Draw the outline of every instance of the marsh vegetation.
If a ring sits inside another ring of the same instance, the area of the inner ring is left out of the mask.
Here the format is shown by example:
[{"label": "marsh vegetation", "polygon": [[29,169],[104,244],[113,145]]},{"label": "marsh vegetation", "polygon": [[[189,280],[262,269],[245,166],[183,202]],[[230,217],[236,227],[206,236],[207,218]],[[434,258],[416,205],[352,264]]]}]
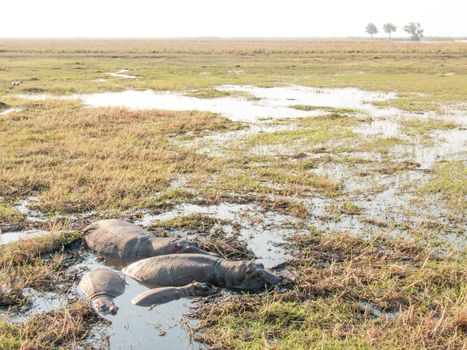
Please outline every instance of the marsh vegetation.
[{"label": "marsh vegetation", "polygon": [[[118,349],[118,342],[141,325],[142,348],[163,344],[168,348],[259,349],[353,348],[358,349],[463,349],[467,330],[465,205],[467,188],[466,143],[467,47],[466,43],[300,42],[74,41],[0,41],[0,109],[15,108],[0,115],[0,231],[15,235],[34,229],[52,233],[0,246],[0,300],[3,317],[0,326],[0,349],[32,348],[52,349],[91,345]],[[143,225],[159,236],[181,235],[196,239],[201,247],[231,259],[255,258],[289,278],[289,283],[261,294],[222,293],[193,305],[192,321],[168,320],[157,312],[171,312],[169,307],[144,313],[155,324],[142,326],[140,318],[112,319],[113,327],[77,298],[76,285],[84,270],[97,263],[81,245],[80,232],[91,220],[119,217]],[[217,112],[88,106],[76,94],[147,89],[203,100],[258,105],[280,100],[290,115],[234,121]],[[307,94],[345,97],[350,86],[363,100],[343,106],[307,103]],[[30,291],[64,296],[66,302],[38,310]],[[135,78],[108,75],[124,69]],[[179,334],[194,342],[176,342]],[[302,94],[280,99],[284,93]],[[105,327],[112,329],[108,342]],[[11,80],[22,81],[12,88]]]}]

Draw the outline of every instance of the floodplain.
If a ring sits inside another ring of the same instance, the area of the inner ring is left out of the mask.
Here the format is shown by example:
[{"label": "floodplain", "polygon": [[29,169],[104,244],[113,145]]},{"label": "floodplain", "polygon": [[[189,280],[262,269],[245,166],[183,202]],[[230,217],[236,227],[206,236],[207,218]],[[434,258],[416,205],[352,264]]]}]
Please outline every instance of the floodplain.
[{"label": "floodplain", "polygon": [[[467,330],[466,213],[467,170],[467,43],[454,42],[417,43],[377,41],[196,41],[0,40],[0,313],[0,349],[130,349],[204,349],[464,349]],[[174,235],[196,239],[201,247],[230,259],[255,259],[288,279],[286,283],[260,294],[243,294],[223,290],[205,299],[181,300],[147,310],[128,303],[132,296],[146,288],[127,277],[127,292],[116,300],[120,310],[116,316],[97,315],[83,299],[76,287],[84,271],[105,264],[81,243],[81,230],[94,220],[118,217],[142,225],[158,236]]]}]

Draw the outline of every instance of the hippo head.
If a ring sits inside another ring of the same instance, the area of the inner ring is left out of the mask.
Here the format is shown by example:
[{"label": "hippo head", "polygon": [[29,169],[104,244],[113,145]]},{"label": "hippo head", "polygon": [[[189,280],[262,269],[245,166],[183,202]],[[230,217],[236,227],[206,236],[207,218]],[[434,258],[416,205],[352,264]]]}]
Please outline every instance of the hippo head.
[{"label": "hippo head", "polygon": [[112,297],[106,295],[102,295],[97,297],[92,300],[92,304],[95,310],[101,313],[106,314],[111,313],[109,314],[115,315],[117,314],[118,308],[114,303]]},{"label": "hippo head", "polygon": [[214,294],[214,292],[213,288],[205,283],[198,282],[194,282],[190,284],[191,294],[195,296],[206,296]]},{"label": "hippo head", "polygon": [[171,242],[172,250],[176,253],[188,253],[205,254],[212,255],[216,256],[217,255],[206,251],[199,248],[196,242],[187,240],[179,239],[177,239]]},{"label": "hippo head", "polygon": [[240,279],[237,281],[236,286],[237,289],[250,290],[260,290],[278,283],[283,279],[265,270],[264,265],[260,263],[246,262],[241,262],[240,269]]}]

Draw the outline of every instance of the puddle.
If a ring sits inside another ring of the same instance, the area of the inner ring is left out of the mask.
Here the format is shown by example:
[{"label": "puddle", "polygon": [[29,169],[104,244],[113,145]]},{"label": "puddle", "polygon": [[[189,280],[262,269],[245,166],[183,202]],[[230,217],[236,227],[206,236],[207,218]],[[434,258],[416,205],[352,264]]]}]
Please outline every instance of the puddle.
[{"label": "puddle", "polygon": [[449,130],[451,131],[435,132],[436,138],[435,145],[430,147],[423,147],[415,146],[411,151],[414,160],[421,165],[421,169],[431,169],[435,165],[436,161],[441,159],[446,160],[461,159],[466,160],[467,142],[467,132],[464,130]]},{"label": "puddle", "polygon": [[104,73],[106,74],[115,77],[126,79],[136,79],[137,77],[133,75],[128,75],[123,73],[126,73],[130,71],[126,69],[123,69],[116,72],[110,73]]},{"label": "puddle", "polygon": [[296,219],[292,217],[271,212],[261,213],[256,204],[234,204],[222,203],[218,205],[204,206],[189,204],[178,205],[172,210],[168,212],[156,215],[146,215],[136,223],[146,226],[155,221],[162,220],[167,220],[179,215],[202,214],[206,214],[218,219],[229,222],[234,221],[240,225],[239,235],[241,239],[247,242],[248,247],[257,257],[256,261],[264,264],[267,269],[278,265],[290,258],[281,247],[287,236],[295,231],[291,229],[284,228],[284,224],[296,221]]},{"label": "puddle", "polygon": [[[136,306],[131,303],[131,299],[138,294],[148,289],[148,288],[140,284],[129,277],[124,275],[118,270],[105,265],[95,260],[94,256],[90,254],[88,258],[82,263],[74,266],[78,268],[88,268],[93,270],[99,268],[108,268],[118,273],[125,278],[126,284],[125,292],[114,300],[119,309],[117,315],[105,315],[105,317],[113,323],[106,327],[106,332],[109,336],[110,348],[114,350],[124,350],[131,349],[152,350],[156,348],[171,350],[187,349],[194,350],[202,348],[199,344],[190,341],[188,329],[184,326],[182,321],[190,322],[192,326],[195,324],[193,320],[188,320],[183,316],[193,304],[193,301],[185,298],[160,305],[153,309]],[[165,332],[165,335],[161,336],[161,332]]]},{"label": "puddle", "polygon": [[15,209],[22,214],[23,214],[25,219],[30,222],[43,222],[41,223],[47,222],[47,217],[42,213],[36,210],[30,208],[30,206],[38,203],[38,198],[34,197],[29,197],[29,198],[21,200],[19,200],[17,205],[14,206]]},{"label": "puddle", "polygon": [[[88,251],[83,261],[70,268],[78,271],[93,270],[99,268],[106,268],[117,272],[125,279],[126,285],[125,292],[114,300],[119,309],[117,315],[103,315],[112,323],[108,325],[98,325],[91,332],[96,343],[108,342],[111,350],[123,350],[132,349],[151,350],[157,348],[168,350],[176,350],[183,349],[196,350],[204,348],[201,344],[191,341],[189,327],[196,327],[196,321],[186,317],[191,307],[195,306],[196,300],[185,298],[157,306],[153,309],[132,305],[131,299],[148,288],[127,276],[123,275],[119,269],[97,260],[94,254]],[[219,205],[203,206],[189,204],[179,205],[175,209],[159,215],[145,215],[137,224],[147,225],[156,220],[166,220],[178,215],[198,213],[208,214],[222,220],[237,221],[241,223],[240,238],[245,239],[258,258],[257,261],[264,263],[267,268],[276,266],[289,258],[278,245],[284,243],[284,239],[291,231],[280,227],[294,219],[290,217],[271,212],[260,213],[254,204],[233,204],[223,203]],[[25,291],[33,300],[32,307],[25,312],[9,315],[11,322],[21,322],[26,320],[30,315],[50,311],[65,306],[69,298],[76,294],[84,297],[76,284],[70,295],[58,295],[54,293],[39,293],[32,290]],[[0,237],[18,236],[18,233],[11,232]],[[18,206],[27,211],[26,203],[22,203]],[[222,293],[234,293],[228,291]]]},{"label": "puddle", "polygon": [[397,122],[391,121],[384,119],[377,119],[368,124],[363,124],[356,127],[353,130],[358,133],[364,135],[369,135],[371,136],[378,135],[386,137],[396,137],[400,135],[400,126]]},{"label": "puddle", "polygon": [[0,115],[5,115],[13,112],[17,112],[21,111],[21,109],[16,107],[12,107],[14,108],[8,108],[0,112]]},{"label": "puddle", "polygon": [[31,288],[27,288],[22,291],[24,296],[32,303],[25,312],[21,312],[21,314],[13,314],[9,315],[9,320],[12,322],[23,322],[32,315],[50,311],[63,307],[67,304],[68,299],[66,295],[64,295],[52,292],[39,292]]},{"label": "puddle", "polygon": [[[264,118],[296,118],[323,114],[324,110],[302,111],[291,107],[295,105],[307,105],[340,108],[347,108],[367,110],[377,110],[369,102],[385,100],[394,97],[393,93],[370,92],[353,88],[329,89],[321,89],[302,86],[263,88],[251,86],[222,85],[215,88],[227,91],[245,91],[257,99],[253,100],[240,97],[229,97],[206,99],[186,96],[181,92],[167,91],[163,92],[151,90],[140,91],[130,90],[119,92],[110,92],[64,96],[60,97],[66,99],[80,99],[86,106],[97,107],[125,107],[129,109],[157,109],[181,111],[192,110],[208,111],[221,114],[234,121],[256,122]],[[38,100],[53,98],[48,95],[22,95],[18,97]]]},{"label": "puddle", "polygon": [[0,244],[8,244],[16,242],[20,240],[25,240],[46,235],[50,232],[42,230],[24,230],[22,231],[11,231],[4,233],[0,234]]}]

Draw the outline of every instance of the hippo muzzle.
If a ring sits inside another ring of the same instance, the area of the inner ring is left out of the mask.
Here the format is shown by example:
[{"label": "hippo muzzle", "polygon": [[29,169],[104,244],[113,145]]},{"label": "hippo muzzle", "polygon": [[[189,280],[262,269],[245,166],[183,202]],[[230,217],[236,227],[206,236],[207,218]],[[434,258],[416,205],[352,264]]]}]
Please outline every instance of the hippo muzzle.
[{"label": "hippo muzzle", "polygon": [[118,307],[114,304],[113,299],[114,298],[104,295],[103,296],[99,296],[95,298],[92,300],[92,304],[95,310],[101,313],[105,314],[109,314],[116,315],[118,311]]}]

